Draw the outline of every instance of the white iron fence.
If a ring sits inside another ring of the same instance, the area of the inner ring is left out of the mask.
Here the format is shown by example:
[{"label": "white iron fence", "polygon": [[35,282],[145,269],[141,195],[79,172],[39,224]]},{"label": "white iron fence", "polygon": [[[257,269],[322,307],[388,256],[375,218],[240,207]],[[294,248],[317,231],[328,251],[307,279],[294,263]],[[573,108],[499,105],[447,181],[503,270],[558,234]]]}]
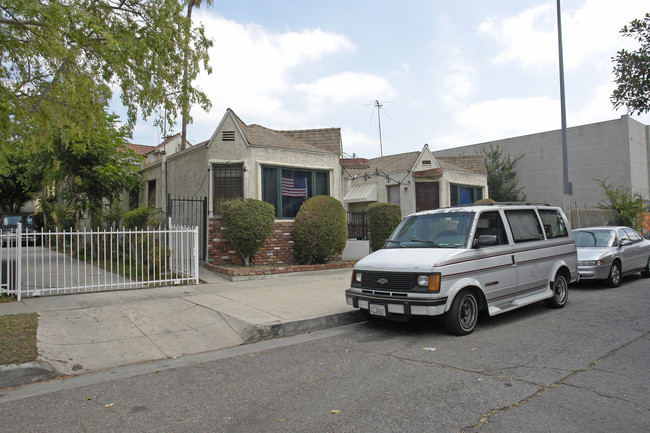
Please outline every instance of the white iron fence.
[{"label": "white iron fence", "polygon": [[19,301],[23,297],[116,290],[180,284],[198,284],[199,262],[198,256],[199,240],[197,227],[179,227],[139,230],[24,232],[20,224],[16,230],[1,233],[2,243],[0,250],[0,294],[15,295]]}]

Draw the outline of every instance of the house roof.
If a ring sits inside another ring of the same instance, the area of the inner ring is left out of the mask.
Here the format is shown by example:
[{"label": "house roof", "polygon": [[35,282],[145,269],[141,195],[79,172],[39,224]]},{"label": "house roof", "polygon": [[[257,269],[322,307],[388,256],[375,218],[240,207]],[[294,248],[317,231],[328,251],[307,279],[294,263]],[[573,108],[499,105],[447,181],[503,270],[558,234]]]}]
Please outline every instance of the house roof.
[{"label": "house roof", "polygon": [[263,146],[304,151],[341,155],[341,135],[340,128],[309,129],[307,130],[289,130],[285,131],[277,130],[273,130],[256,124],[246,125],[229,107],[228,112],[231,114],[245,138],[250,145]]},{"label": "house roof", "polygon": [[[370,167],[366,169],[348,169],[347,171],[352,175],[356,174],[371,173],[378,170],[384,173],[391,173],[412,170],[421,152],[415,151],[406,153],[385,156],[368,160]],[[448,170],[487,175],[484,155],[472,155],[464,156],[439,156],[435,157],[438,163],[443,170]]]},{"label": "house roof", "polygon": [[125,147],[132,150],[141,155],[145,155],[155,149],[155,147],[153,146],[136,144],[132,143],[127,143],[126,142]]},{"label": "house roof", "polygon": [[462,156],[436,156],[436,159],[443,169],[487,175],[486,161],[484,155],[464,155]]},{"label": "house roof", "polygon": [[374,158],[369,160],[369,168],[365,169],[347,169],[352,174],[360,174],[374,172],[377,170],[387,173],[402,171],[406,171],[412,169],[420,154],[419,151],[405,153]]}]

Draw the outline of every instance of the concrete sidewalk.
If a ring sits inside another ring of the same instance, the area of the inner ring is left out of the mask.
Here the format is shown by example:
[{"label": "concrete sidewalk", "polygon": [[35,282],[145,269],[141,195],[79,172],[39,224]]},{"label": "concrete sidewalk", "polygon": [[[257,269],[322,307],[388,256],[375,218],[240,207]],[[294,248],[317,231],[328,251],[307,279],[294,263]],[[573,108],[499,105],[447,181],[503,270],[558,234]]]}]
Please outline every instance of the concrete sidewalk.
[{"label": "concrete sidewalk", "polygon": [[361,320],[360,313],[346,304],[344,292],[349,285],[351,269],[308,272],[233,282],[202,268],[200,277],[203,284],[68,295],[24,299],[20,302],[0,304],[0,315],[38,312],[38,361],[35,365],[0,367],[0,388],[58,375],[77,374],[141,362],[170,358],[210,351],[252,342],[328,328]]}]

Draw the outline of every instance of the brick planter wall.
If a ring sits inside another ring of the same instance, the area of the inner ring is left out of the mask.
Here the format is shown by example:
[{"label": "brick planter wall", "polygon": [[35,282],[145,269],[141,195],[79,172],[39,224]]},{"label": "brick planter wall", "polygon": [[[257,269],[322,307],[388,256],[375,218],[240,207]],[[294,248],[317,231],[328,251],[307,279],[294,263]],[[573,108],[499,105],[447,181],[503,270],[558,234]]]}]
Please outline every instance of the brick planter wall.
[{"label": "brick planter wall", "polygon": [[[297,263],[293,254],[293,238],[291,233],[293,228],[293,221],[276,221],[274,228],[270,236],[263,244],[261,248],[251,259],[251,264],[257,266],[272,266],[295,265]],[[210,217],[208,224],[208,247],[206,261],[207,264],[216,265],[244,265],[241,255],[234,250],[223,238],[221,234],[222,227],[221,219],[214,217]]]}]

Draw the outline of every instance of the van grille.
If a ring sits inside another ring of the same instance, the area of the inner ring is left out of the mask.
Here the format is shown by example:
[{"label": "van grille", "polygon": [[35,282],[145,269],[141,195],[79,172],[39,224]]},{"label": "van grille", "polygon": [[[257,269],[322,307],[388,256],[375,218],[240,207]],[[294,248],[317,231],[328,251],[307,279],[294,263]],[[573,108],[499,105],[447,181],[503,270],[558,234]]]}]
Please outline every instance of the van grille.
[{"label": "van grille", "polygon": [[416,274],[410,273],[380,272],[370,272],[364,271],[362,274],[362,288],[380,289],[387,290],[411,290],[417,286]]}]

